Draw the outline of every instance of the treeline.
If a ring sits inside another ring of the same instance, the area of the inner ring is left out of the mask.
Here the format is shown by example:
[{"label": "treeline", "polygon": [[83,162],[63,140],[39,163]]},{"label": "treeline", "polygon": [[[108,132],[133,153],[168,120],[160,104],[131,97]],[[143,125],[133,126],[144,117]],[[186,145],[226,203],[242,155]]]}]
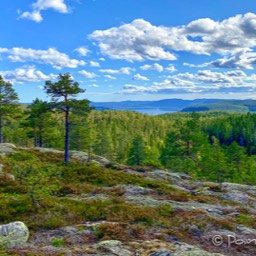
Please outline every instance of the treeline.
[{"label": "treeline", "polygon": [[[158,168],[166,168],[187,173],[198,178],[208,180],[238,182],[256,184],[255,174],[256,170],[255,146],[256,132],[256,114],[244,114],[213,112],[198,114],[173,114],[162,116],[151,116],[129,111],[100,111],[92,110],[85,116],[79,116],[71,115],[72,124],[70,130],[70,149],[84,151],[104,156],[114,162],[132,165],[151,166]],[[19,145],[28,146],[39,146],[64,149],[63,137],[65,133],[63,117],[58,113],[51,113],[40,119],[41,127],[35,132],[33,127],[28,125],[28,110],[26,110],[20,118],[15,120],[10,117],[4,121],[9,123],[4,127],[3,138],[4,142],[12,142]]]},{"label": "treeline", "polygon": [[[9,84],[0,78],[0,142],[8,142],[27,147],[46,147],[64,149],[67,154],[67,149],[84,151],[106,157],[112,161],[133,166],[150,166],[156,168],[166,168],[187,173],[197,178],[218,181],[226,181],[256,184],[256,179],[254,174],[256,170],[256,114],[247,113],[247,114],[224,112],[180,113],[169,114],[160,116],[150,116],[130,111],[101,111],[91,110],[87,100],[74,100],[78,92],[82,92],[78,84],[73,84],[70,74],[60,76],[59,82],[54,83],[46,82],[46,88],[51,97],[58,99],[50,102],[44,102],[37,98],[28,107],[17,103],[18,96]],[[65,163],[69,155],[65,155]]]}]

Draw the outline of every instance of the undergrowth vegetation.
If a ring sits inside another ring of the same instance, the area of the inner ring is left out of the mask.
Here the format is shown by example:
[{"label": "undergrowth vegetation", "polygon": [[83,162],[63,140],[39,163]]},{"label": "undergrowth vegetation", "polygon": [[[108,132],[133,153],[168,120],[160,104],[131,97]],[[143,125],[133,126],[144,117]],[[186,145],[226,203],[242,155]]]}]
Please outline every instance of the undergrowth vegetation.
[{"label": "undergrowth vegetation", "polygon": [[[41,153],[33,150],[20,150],[16,152],[1,158],[4,172],[0,177],[0,223],[4,224],[15,220],[24,221],[32,233],[44,229],[49,230],[72,225],[82,225],[88,222],[94,223],[101,222],[93,228],[94,240],[101,240],[116,239],[121,241],[153,238],[165,240],[165,236],[171,236],[184,241],[189,241],[198,231],[198,235],[209,230],[219,229],[234,230],[237,224],[242,224],[249,227],[254,227],[254,217],[249,215],[240,205],[209,195],[194,194],[175,188],[176,182],[166,179],[150,179],[146,174],[152,171],[147,169],[142,172],[130,172],[126,169],[117,169],[105,168],[94,165],[89,166],[74,159],[67,165],[63,165],[61,155]],[[196,203],[220,205],[230,205],[241,209],[243,213],[230,219],[225,219],[207,215],[205,211],[199,209],[189,210],[174,209],[167,203],[150,206],[128,202],[124,196],[126,192],[122,186],[136,186],[149,191],[151,200],[165,200],[165,202],[172,201],[179,203],[195,202]],[[219,184],[208,182],[207,186],[209,191],[224,192]],[[69,241],[55,239],[51,242],[53,246],[65,246]],[[190,227],[197,226],[196,232]],[[9,174],[13,174],[15,178],[10,178]],[[162,230],[159,236],[158,229]]]}]

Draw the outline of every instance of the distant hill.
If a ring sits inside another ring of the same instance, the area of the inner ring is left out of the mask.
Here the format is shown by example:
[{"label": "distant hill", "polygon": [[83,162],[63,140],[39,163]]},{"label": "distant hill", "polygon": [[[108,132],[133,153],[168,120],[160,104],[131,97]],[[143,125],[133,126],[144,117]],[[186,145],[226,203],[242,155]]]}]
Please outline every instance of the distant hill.
[{"label": "distant hill", "polygon": [[164,99],[166,100],[150,101],[132,101],[110,102],[91,102],[91,105],[95,107],[96,109],[101,110],[108,110],[106,109],[115,110],[128,110],[140,112],[144,113],[171,112],[177,112],[182,110],[188,107],[196,105],[213,104],[221,101],[221,99],[198,99],[192,100],[172,99]]},{"label": "distant hill", "polygon": [[195,112],[214,110],[225,111],[244,112],[256,112],[256,100],[220,100],[222,101],[211,103],[209,103],[197,104],[186,107],[181,110],[181,112],[190,112],[197,111]]},{"label": "distant hill", "polygon": [[234,100],[212,99],[197,99],[193,100],[171,99],[164,99],[166,100],[150,101],[132,101],[110,102],[91,102],[92,106],[99,110],[126,110],[135,111],[143,113],[153,114],[161,114],[171,112],[190,112],[197,111],[195,112],[213,110],[223,111],[246,112],[256,112],[256,100],[246,99],[248,100]]}]

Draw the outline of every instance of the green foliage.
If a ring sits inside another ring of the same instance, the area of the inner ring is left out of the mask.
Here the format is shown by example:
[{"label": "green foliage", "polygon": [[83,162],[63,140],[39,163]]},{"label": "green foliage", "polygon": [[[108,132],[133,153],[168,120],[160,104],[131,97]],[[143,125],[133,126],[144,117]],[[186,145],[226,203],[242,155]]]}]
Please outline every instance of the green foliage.
[{"label": "green foliage", "polygon": [[91,109],[89,105],[89,101],[85,99],[81,100],[76,100],[75,97],[77,97],[79,93],[83,93],[86,91],[80,88],[78,83],[73,81],[71,75],[68,73],[63,75],[59,73],[59,81],[54,83],[50,81],[46,81],[44,88],[46,92],[51,98],[52,102],[49,104],[52,108],[64,113],[65,125],[65,139],[64,144],[65,150],[64,157],[64,161],[66,164],[69,160],[70,128],[70,116],[71,112],[76,115],[83,115]]},{"label": "green foliage", "polygon": [[65,241],[63,239],[55,238],[51,241],[51,245],[57,247],[63,247],[65,245]]},{"label": "green foliage", "polygon": [[51,108],[47,102],[43,102],[43,101],[37,98],[32,102],[32,104],[28,106],[27,110],[24,112],[27,116],[26,120],[22,121],[22,125],[27,128],[32,128],[27,130],[28,136],[33,137],[35,147],[37,146],[42,147],[44,143],[47,139],[47,136],[49,139],[49,133],[51,133],[52,127],[54,123],[50,112]]},{"label": "green foliage", "polygon": [[239,214],[239,216],[237,218],[237,222],[243,225],[249,226],[250,227],[254,227],[256,226],[255,223],[255,217],[246,215],[247,214]]},{"label": "green foliage", "polygon": [[6,82],[2,77],[0,74],[0,143],[4,142],[3,141],[2,127],[7,124],[4,122],[4,118],[11,115],[16,116],[19,111],[19,106],[17,103],[18,99],[18,95],[17,94],[12,87],[12,85],[10,82]]},{"label": "green foliage", "polygon": [[138,165],[138,166],[142,165],[143,161],[145,158],[145,147],[144,142],[142,136],[137,136],[132,140],[132,144],[128,154],[128,159],[127,163],[130,165]]}]

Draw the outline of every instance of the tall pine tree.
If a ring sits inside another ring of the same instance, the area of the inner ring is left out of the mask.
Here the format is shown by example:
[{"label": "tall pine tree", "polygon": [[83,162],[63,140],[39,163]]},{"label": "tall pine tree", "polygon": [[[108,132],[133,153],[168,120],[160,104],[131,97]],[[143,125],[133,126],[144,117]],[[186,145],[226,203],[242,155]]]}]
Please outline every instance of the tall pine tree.
[{"label": "tall pine tree", "polygon": [[75,99],[80,93],[84,93],[86,91],[79,87],[79,82],[74,82],[70,74],[66,73],[67,74],[59,74],[59,78],[57,82],[53,83],[52,81],[46,81],[44,88],[47,94],[51,96],[51,100],[52,100],[51,104],[53,108],[64,113],[65,125],[65,144],[64,163],[68,163],[69,159],[69,152],[70,130],[70,116],[71,112],[78,115],[84,115],[91,109],[89,105],[89,101],[87,99],[79,100]]}]

